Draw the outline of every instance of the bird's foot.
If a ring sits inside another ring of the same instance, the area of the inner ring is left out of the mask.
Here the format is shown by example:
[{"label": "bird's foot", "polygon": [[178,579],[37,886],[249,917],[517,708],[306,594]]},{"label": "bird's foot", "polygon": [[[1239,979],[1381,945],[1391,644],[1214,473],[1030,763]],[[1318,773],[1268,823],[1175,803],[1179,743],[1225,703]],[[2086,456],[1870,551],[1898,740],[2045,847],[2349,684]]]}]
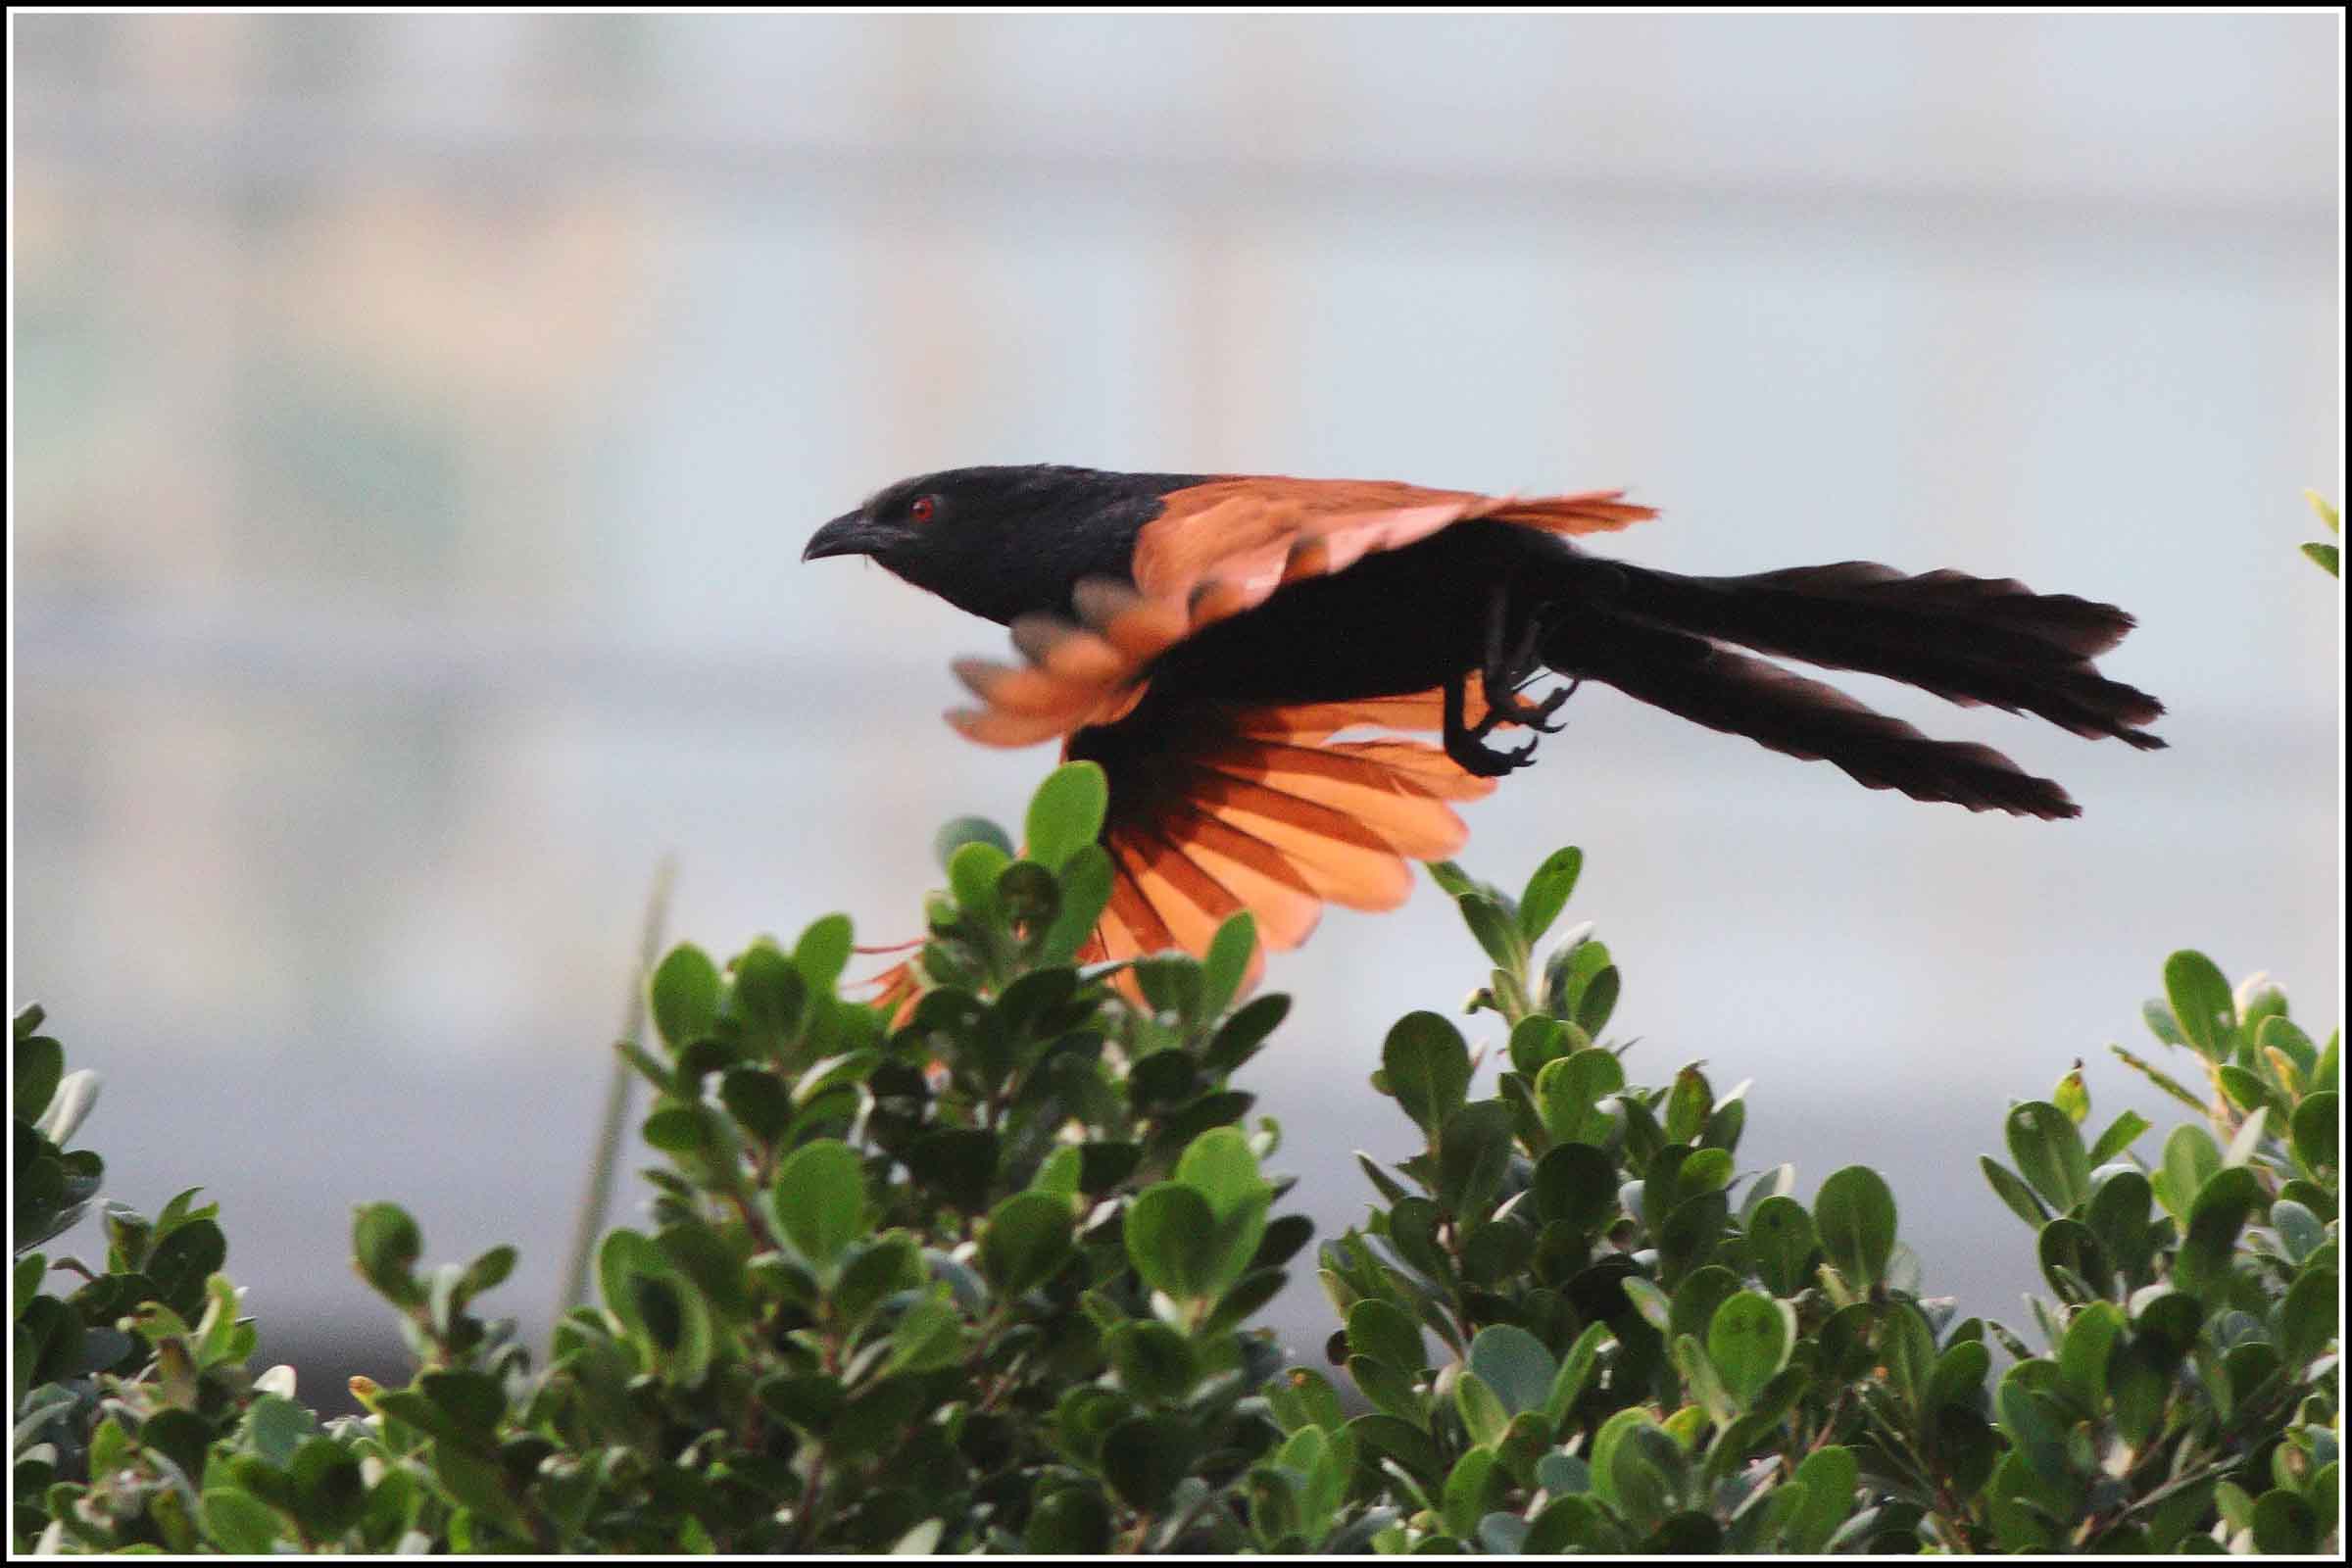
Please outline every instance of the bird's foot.
[{"label": "bird's foot", "polygon": [[1447,756],[1467,771],[1481,778],[1496,778],[1504,776],[1531,763],[1536,747],[1534,740],[1512,750],[1487,746],[1477,731],[1447,736],[1446,747]]},{"label": "bird's foot", "polygon": [[1488,712],[1480,733],[1496,722],[1506,721],[1526,726],[1544,734],[1555,733],[1564,726],[1551,721],[1554,715],[1578,690],[1582,682],[1579,678],[1538,703],[1522,702],[1512,690],[1491,691],[1487,699]]}]

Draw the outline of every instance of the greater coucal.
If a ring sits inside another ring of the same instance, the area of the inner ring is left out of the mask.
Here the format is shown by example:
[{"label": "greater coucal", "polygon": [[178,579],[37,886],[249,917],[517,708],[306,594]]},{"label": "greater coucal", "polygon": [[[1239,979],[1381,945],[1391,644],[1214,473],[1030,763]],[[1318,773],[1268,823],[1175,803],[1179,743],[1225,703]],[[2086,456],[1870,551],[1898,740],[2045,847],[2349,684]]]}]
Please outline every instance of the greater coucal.
[{"label": "greater coucal", "polygon": [[[956,469],[901,481],[815,532],[803,559],[861,555],[975,614],[1008,625],[1023,663],[960,661],[954,667],[981,704],[947,715],[966,737],[1000,747],[1061,739],[1065,757],[1100,762],[1110,789],[1102,842],[1115,865],[1114,889],[1097,936],[1102,957],[1205,945],[1227,915],[1249,908],[1265,945],[1284,950],[1305,939],[1326,901],[1383,910],[1408,897],[1411,859],[1450,856],[1467,836],[1450,804],[1483,796],[1535,751],[1487,743],[1500,725],[1550,732],[1558,706],[1586,679],[1786,755],[1832,761],[1868,788],[2049,819],[2080,813],[2064,790],[1983,745],[1934,740],[1834,689],[1737,648],[1895,679],[1955,702],[2031,712],[2077,734],[2156,749],[2157,699],[2100,675],[2092,663],[2135,624],[2117,607],[1942,569],[1913,576],[1865,561],[1724,577],[1683,575],[1593,557],[1571,540],[1655,515],[1613,491],[1525,500],[1373,481],[1123,472],[1032,465]],[[1570,683],[1538,703],[1519,693],[1546,671]],[[1343,739],[1359,731],[1442,732],[1443,749],[1396,735]]]}]

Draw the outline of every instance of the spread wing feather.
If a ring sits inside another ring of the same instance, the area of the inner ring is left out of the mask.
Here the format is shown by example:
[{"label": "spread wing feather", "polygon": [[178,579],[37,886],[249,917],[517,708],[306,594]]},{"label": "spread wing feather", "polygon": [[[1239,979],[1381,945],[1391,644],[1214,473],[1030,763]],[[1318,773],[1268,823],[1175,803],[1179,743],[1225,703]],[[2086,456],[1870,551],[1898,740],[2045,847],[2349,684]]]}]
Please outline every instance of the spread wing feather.
[{"label": "spread wing feather", "polygon": [[[1311,932],[1326,902],[1368,910],[1393,908],[1410,896],[1410,861],[1454,854],[1468,831],[1451,807],[1493,791],[1429,743],[1397,738],[1336,740],[1349,731],[1434,732],[1444,721],[1440,690],[1352,701],[1238,708],[1173,728],[1143,778],[1114,767],[1103,843],[1114,863],[1113,891],[1088,956],[1117,959],[1175,947],[1201,954],[1223,920],[1242,908],[1253,914],[1262,948],[1294,948]],[[1617,529],[1654,514],[1612,491],[1534,500],[1354,482],[1233,479],[1180,490],[1138,537],[1131,583],[1089,578],[1073,592],[1074,618],[1031,613],[1011,623],[1020,664],[962,659],[953,667],[979,703],[947,714],[961,734],[986,745],[1023,746],[1117,722],[1142,701],[1153,662],[1189,635],[1260,605],[1291,581],[1343,571],[1370,554],[1408,547],[1455,523],[1479,517],[1566,535]]]}]

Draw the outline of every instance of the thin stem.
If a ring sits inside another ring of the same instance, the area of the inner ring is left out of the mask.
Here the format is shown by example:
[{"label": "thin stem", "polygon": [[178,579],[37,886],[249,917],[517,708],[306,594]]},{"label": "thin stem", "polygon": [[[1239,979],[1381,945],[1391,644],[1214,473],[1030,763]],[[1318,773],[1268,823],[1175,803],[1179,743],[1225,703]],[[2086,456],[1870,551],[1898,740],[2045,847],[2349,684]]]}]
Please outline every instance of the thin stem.
[{"label": "thin stem", "polygon": [[[564,1281],[555,1309],[558,1317],[586,1299],[593,1256],[608,1218],[631,1095],[632,1069],[617,1052],[612,1054],[602,1129],[595,1148],[575,1227]],[[645,1025],[647,981],[658,958],[676,871],[675,856],[664,856],[658,866],[647,904],[638,964],[633,971],[620,1038],[631,1044],[641,1044]]]}]

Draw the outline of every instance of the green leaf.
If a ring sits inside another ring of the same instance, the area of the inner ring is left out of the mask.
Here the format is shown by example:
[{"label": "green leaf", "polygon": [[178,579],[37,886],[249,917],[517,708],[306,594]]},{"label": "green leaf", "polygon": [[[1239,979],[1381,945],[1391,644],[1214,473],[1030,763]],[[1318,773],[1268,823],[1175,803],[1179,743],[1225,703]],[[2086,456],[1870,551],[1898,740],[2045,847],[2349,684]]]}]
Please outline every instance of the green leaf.
[{"label": "green leaf", "polygon": [[1286,1018],[1292,1004],[1289,997],[1278,994],[1259,996],[1234,1012],[1217,1031],[1200,1056],[1201,1065],[1210,1071],[1230,1074],[1253,1056],[1273,1030]]},{"label": "green leaf", "polygon": [[909,1306],[891,1331],[891,1351],[883,1371],[884,1376],[927,1373],[957,1365],[965,1350],[961,1317],[948,1298],[946,1286],[938,1286],[931,1295]]},{"label": "green leaf", "polygon": [[1252,915],[1245,908],[1228,917],[1219,927],[1201,963],[1201,1013],[1205,1018],[1221,1015],[1239,992],[1258,944]]},{"label": "green leaf", "polygon": [[2321,522],[2332,533],[2340,534],[2341,530],[2339,508],[2315,490],[2307,489],[2302,494]]},{"label": "green leaf", "polygon": [[956,851],[966,843],[978,842],[990,845],[1009,860],[1015,854],[1014,846],[1002,827],[991,820],[976,816],[959,816],[945,823],[934,838],[933,853],[936,861],[944,872]]},{"label": "green leaf", "polygon": [[1646,1440],[1661,1439],[1672,1449],[1674,1441],[1661,1432],[1646,1410],[1636,1407],[1620,1410],[1604,1421],[1592,1444],[1590,1460],[1595,1494],[1629,1521],[1644,1528],[1654,1527],[1667,1502],[1668,1476],[1653,1461],[1664,1456]]},{"label": "green leaf", "polygon": [[493,1432],[507,1408],[500,1383],[483,1373],[466,1370],[447,1370],[424,1373],[418,1380],[417,1389],[463,1432],[486,1436]]},{"label": "green leaf", "polygon": [[1038,944],[1037,955],[1041,962],[1069,963],[1095,930],[1110,898],[1114,878],[1111,859],[1100,845],[1082,845],[1066,858],[1058,873],[1060,900],[1058,910]]},{"label": "green leaf", "polygon": [[207,1542],[227,1553],[249,1555],[270,1554],[283,1535],[283,1527],[276,1511],[243,1491],[223,1488],[204,1491],[200,1500],[199,1516]]},{"label": "green leaf", "polygon": [[2274,1200],[2271,1210],[2271,1224],[2277,1229],[2289,1259],[2298,1264],[2305,1262],[2318,1248],[2328,1241],[2326,1226],[2312,1209],[2291,1199],[2281,1198]]},{"label": "green leaf", "polygon": [[1268,1194],[1269,1186],[1259,1173],[1256,1158],[1241,1129],[1228,1126],[1210,1129],[1192,1140],[1175,1169],[1175,1179],[1198,1189],[1220,1217],[1234,1212],[1239,1205]]},{"label": "green leaf", "polygon": [[1545,1397],[1544,1412],[1555,1426],[1569,1415],[1583,1393],[1601,1349],[1614,1338],[1605,1322],[1593,1322],[1587,1326],[1562,1361]]},{"label": "green leaf", "polygon": [[[829,1295],[833,1306],[847,1322],[858,1327],[887,1297],[919,1288],[924,1279],[919,1250],[910,1238],[895,1232],[852,1249]],[[716,1238],[705,1228],[666,1227],[661,1237],[665,1254],[679,1262],[679,1251],[671,1244],[687,1233]],[[702,1284],[702,1270],[688,1270]]]},{"label": "green leaf", "polygon": [[1741,1275],[1718,1263],[1692,1270],[1674,1290],[1668,1333],[1670,1339],[1690,1336],[1703,1348],[1707,1330],[1720,1306],[1742,1288]]},{"label": "green leaf", "polygon": [[423,1294],[414,1277],[414,1268],[421,1252],[421,1236],[413,1218],[396,1204],[377,1202],[360,1205],[355,1214],[353,1247],[355,1267],[373,1288],[396,1305],[407,1306],[423,1300]]},{"label": "green leaf", "polygon": [[1157,1511],[1191,1470],[1199,1443],[1190,1423],[1172,1414],[1134,1417],[1110,1429],[1102,1439],[1100,1461],[1104,1478],[1130,1507],[1146,1513]]},{"label": "green leaf", "polygon": [[1809,1262],[1818,1245],[1812,1219],[1802,1204],[1788,1197],[1772,1196],[1757,1204],[1745,1223],[1751,1254],[1759,1277],[1776,1296],[1794,1297],[1810,1283]]},{"label": "green leaf", "polygon": [[852,923],[847,915],[834,913],[819,917],[803,932],[794,949],[793,961],[810,997],[832,996],[853,953],[854,934]]},{"label": "green leaf", "polygon": [[2245,1165],[2250,1162],[2261,1140],[2265,1136],[2271,1108],[2266,1105],[2252,1110],[2238,1128],[2223,1154],[2223,1163],[2226,1168]]},{"label": "green leaf", "polygon": [[1537,867],[1528,882],[1519,903],[1517,923],[1522,940],[1531,950],[1546,934],[1569,900],[1580,877],[1584,858],[1580,849],[1572,847],[1555,852]]},{"label": "green leaf", "polygon": [[1693,1064],[1680,1070],[1668,1095],[1663,1126],[1669,1144],[1696,1144],[1713,1104],[1711,1087],[1703,1073]]},{"label": "green leaf", "polygon": [[1601,1149],[1587,1143],[1563,1143],[1543,1156],[1535,1170],[1532,1189],[1537,1214],[1546,1222],[1564,1223],[1583,1233],[1594,1232],[1619,1211],[1619,1197],[1615,1165]]},{"label": "green leaf", "polygon": [[2319,1066],[2320,1049],[2301,1028],[2285,1015],[2283,998],[2274,991],[2265,996],[2278,998],[2280,1010],[2264,1016],[2255,1035],[2258,1046],[2268,1057],[2283,1057],[2295,1070],[2292,1076],[2281,1074],[2281,1080],[2300,1095],[2315,1086],[2307,1082]]},{"label": "green leaf", "polygon": [[248,1407],[244,1429],[257,1453],[274,1468],[284,1469],[303,1441],[318,1433],[318,1424],[312,1412],[294,1400],[274,1395],[261,1395]]},{"label": "green leaf", "polygon": [[1455,1381],[1456,1405],[1471,1444],[1490,1448],[1499,1446],[1507,1432],[1509,1416],[1498,1396],[1475,1372],[1463,1370]]},{"label": "green leaf", "polygon": [[2295,1110],[2290,1123],[2292,1152],[2297,1161],[2313,1179],[2327,1185],[2335,1181],[2339,1163],[2340,1097],[2335,1090],[2324,1090],[2306,1096]]},{"label": "green leaf", "polygon": [[744,1025],[752,1045],[761,1053],[777,1053],[797,1030],[807,1009],[808,988],[799,968],[779,951],[763,942],[753,945],[735,959],[732,996],[735,1010]]},{"label": "green leaf", "polygon": [[2284,1102],[2279,1094],[2255,1071],[2230,1062],[2217,1068],[2216,1074],[2230,1102],[2243,1110],[2276,1110],[2283,1112]]},{"label": "green leaf", "polygon": [[957,849],[948,867],[949,885],[958,907],[967,915],[990,924],[1003,924],[1003,911],[997,895],[998,884],[1012,863],[989,844],[972,841]]},{"label": "green leaf", "polygon": [[1729,1298],[1717,1308],[1707,1332],[1706,1350],[1729,1392],[1743,1409],[1768,1381],[1787,1363],[1795,1336],[1794,1313],[1787,1304],[1745,1290]]},{"label": "green leaf", "polygon": [[310,1537],[332,1543],[358,1523],[367,1508],[367,1491],[358,1459],[330,1439],[321,1437],[307,1441],[296,1453],[290,1468],[295,1490],[294,1512]]},{"label": "green leaf", "polygon": [[13,1114],[28,1122],[38,1122],[50,1103],[64,1073],[64,1057],[61,1043],[46,1036],[26,1035],[17,1040],[12,1048]]},{"label": "green leaf", "polygon": [[1792,1480],[1804,1488],[1805,1501],[1783,1532],[1788,1552],[1799,1555],[1817,1555],[1825,1551],[1838,1530],[1854,1512],[1860,1466],[1853,1448],[1833,1446],[1814,1449],[1798,1465]]},{"label": "green leaf", "polygon": [[1128,1258],[1148,1286],[1177,1300],[1195,1299],[1211,1294],[1216,1288],[1221,1249],[1214,1212],[1207,1198],[1190,1185],[1164,1181],[1145,1191],[1132,1201],[1125,1218],[1124,1235]]},{"label": "green leaf", "polygon": [[1996,1193],[2013,1212],[2031,1226],[2037,1228],[2051,1217],[2049,1208],[2020,1177],[2006,1166],[1988,1156],[1980,1156],[1980,1167]]},{"label": "green leaf", "polygon": [[978,1212],[987,1207],[1001,1151],[996,1134],[979,1128],[941,1127],[921,1135],[902,1155],[917,1184],[968,1212]]},{"label": "green leaf", "polygon": [[2175,1279],[2181,1289],[2203,1296],[2223,1288],[2229,1279],[2237,1239],[2247,1221],[2261,1211],[2267,1200],[2259,1179],[2250,1168],[2241,1165],[2224,1169],[2210,1178],[2198,1192],[2175,1262]]},{"label": "green leaf", "polygon": [[650,1008],[659,1034],[672,1054],[710,1032],[717,1015],[720,990],[720,974],[711,959],[696,946],[682,944],[672,949],[657,967],[649,983]]},{"label": "green leaf", "polygon": [[1528,1556],[1564,1554],[1572,1545],[1594,1553],[1607,1534],[1613,1534],[1596,1505],[1585,1495],[1555,1494],[1534,1520],[1520,1550]]},{"label": "green leaf", "polygon": [[1000,1294],[1014,1298],[1050,1280],[1073,1253],[1073,1217],[1068,1200],[1051,1194],[1032,1191],[1010,1197],[991,1210],[981,1241],[979,1260],[982,1273]]},{"label": "green leaf", "polygon": [[2329,1343],[2340,1335],[2340,1323],[2336,1314],[2338,1276],[2334,1269],[2313,1268],[2305,1270],[2287,1290],[2278,1306],[2278,1349],[2283,1362],[2291,1369],[2303,1368],[2327,1351]]},{"label": "green leaf", "polygon": [[2161,1428],[2165,1404],[2172,1392],[2171,1368],[2174,1357],[2136,1334],[2112,1352],[2106,1371],[2106,1389],[2115,1413],[2116,1428],[2125,1442],[2134,1447],[2144,1446]]},{"label": "green leaf", "polygon": [[1136,1397],[1157,1403],[1180,1401],[1191,1393],[1199,1373],[1193,1350],[1183,1334],[1157,1321],[1130,1321],[1117,1326],[1102,1342],[1104,1356],[1119,1375],[1122,1387]]},{"label": "green leaf", "polygon": [[1346,1368],[1351,1380],[1375,1408],[1426,1430],[1429,1424],[1429,1416],[1411,1378],[1387,1364],[1359,1354],[1348,1357]]},{"label": "green leaf", "polygon": [[1029,807],[1026,819],[1026,857],[1056,872],[1079,848],[1096,842],[1102,828],[1107,804],[1107,781],[1102,766],[1089,760],[1062,764],[1040,785]]},{"label": "green leaf", "polygon": [[1599,1048],[1588,1048],[1545,1063],[1536,1078],[1535,1093],[1537,1111],[1547,1132],[1560,1143],[1599,1144],[1607,1137],[1608,1117],[1596,1108],[1599,1102],[1623,1089],[1625,1081],[1622,1063],[1613,1052]]},{"label": "green leaf", "polygon": [[1260,1176],[1247,1138],[1237,1127],[1213,1127],[1193,1140],[1179,1163],[1175,1179],[1200,1193],[1210,1203],[1216,1229],[1215,1238],[1219,1250],[1213,1291],[1229,1290],[1249,1266],[1263,1238],[1273,1188]]},{"label": "green leaf", "polygon": [[2123,1310],[2111,1301],[2097,1299],[2077,1309],[2059,1346],[2057,1359],[2064,1385],[2082,1408],[2095,1412],[2102,1410],[2107,1403],[2109,1360],[2125,1335],[2126,1321]]},{"label": "green leaf", "polygon": [[1516,974],[1526,961],[1525,946],[1514,923],[1499,904],[1483,894],[1469,894],[1456,899],[1457,906],[1468,929],[1491,959],[1506,973]]},{"label": "green leaf", "polygon": [[2024,1102],[2010,1108],[2004,1125],[2009,1151],[2032,1188],[2057,1211],[2066,1213],[2088,1197],[2088,1162],[2074,1117],[2048,1102]]},{"label": "green leaf", "polygon": [[2196,1196],[2223,1165],[2222,1152],[2210,1135],[2199,1127],[2185,1124],[2176,1128],[2166,1141],[2157,1181],[2152,1182],[2157,1196],[2178,1221],[2185,1223]]},{"label": "green leaf", "polygon": [[1499,1503],[1507,1478],[1492,1448],[1472,1447],[1457,1460],[1446,1481],[1439,1509],[1449,1532],[1464,1540],[1475,1539],[1477,1522]]},{"label": "green leaf", "polygon": [[1018,860],[1004,867],[997,878],[993,894],[994,905],[1016,929],[1026,935],[1043,937],[1051,932],[1059,909],[1060,891],[1055,876],[1034,861]]},{"label": "green leaf", "polygon": [[2151,1183],[2136,1170],[2129,1168],[2114,1172],[2098,1185],[2084,1212],[2084,1220],[2110,1261],[2131,1283],[2144,1283],[2156,1243],[2151,1217],[2152,1194]]},{"label": "green leaf", "polygon": [[2061,1216],[2043,1227],[2036,1240],[2036,1253],[2054,1292],[2064,1300],[2078,1304],[2091,1298],[2104,1296],[2112,1287],[2112,1267],[2096,1235],[2087,1225],[2069,1216]]},{"label": "green leaf", "polygon": [[787,1238],[804,1258],[820,1271],[829,1268],[867,1228],[862,1163],[856,1152],[839,1140],[821,1139],[803,1146],[783,1161],[774,1183],[774,1206]]},{"label": "green leaf", "polygon": [[1982,1340],[1962,1340],[1951,1345],[1936,1359],[1927,1387],[1924,1407],[1930,1413],[1945,1405],[1956,1405],[1975,1411],[1983,1394],[1984,1381],[1990,1370],[1990,1351]]},{"label": "green leaf", "polygon": [[2309,1555],[2319,1550],[2322,1537],[2312,1508],[2299,1494],[2276,1488],[2255,1500],[2251,1529],[2256,1552],[2267,1555]]},{"label": "green leaf", "polygon": [[2126,1152],[2138,1137],[2150,1129],[2151,1124],[2137,1112],[2128,1109],[2121,1113],[2099,1138],[2089,1152],[2088,1161],[2094,1168],[2113,1160]]},{"label": "green leaf", "polygon": [[1112,1538],[1112,1520],[1107,1502],[1089,1486],[1065,1486],[1047,1494],[1032,1511],[1023,1544],[1030,1553],[1047,1559],[1100,1555],[1108,1551]]},{"label": "green leaf", "polygon": [[2185,950],[2170,956],[2164,967],[2165,988],[2174,1020],[2181,1036],[2209,1059],[2218,1059],[2227,1050],[2237,1023],[2232,990],[2217,965],[2200,953]]},{"label": "green leaf", "polygon": [[1470,1347],[1467,1367],[1492,1391],[1509,1416],[1544,1408],[1558,1367],[1541,1340],[1523,1328],[1505,1324],[1481,1328]]},{"label": "green leaf", "polygon": [[1815,1228],[1830,1262],[1855,1290],[1867,1290],[1883,1283],[1894,1241],[1897,1215],[1893,1198],[1883,1179],[1867,1166],[1854,1165],[1836,1172],[1824,1182],[1813,1206]]},{"label": "green leaf", "polygon": [[2082,1065],[2079,1060],[2076,1065],[2054,1088],[2050,1102],[2054,1104],[2079,1126],[2087,1118],[2090,1106],[2089,1095],[2084,1080]]},{"label": "green leaf", "polygon": [[1688,1272],[1706,1263],[1713,1252],[1729,1214],[1729,1200],[1719,1192],[1706,1192],[1677,1202],[1661,1224],[1654,1225],[1661,1279],[1677,1285]]},{"label": "green leaf", "polygon": [[760,1067],[738,1067],[729,1069],[720,1080],[720,1100],[733,1119],[758,1143],[771,1145],[790,1127],[793,1115],[792,1096],[773,1071]]},{"label": "green leaf", "polygon": [[1463,1106],[1445,1123],[1439,1140],[1437,1191],[1440,1202],[1451,1213],[1465,1217],[1482,1217],[1488,1212],[1508,1170],[1513,1148],[1514,1130],[1509,1104],[1496,1099]]},{"label": "green leaf", "polygon": [[1435,1012],[1417,1011],[1405,1015],[1391,1029],[1382,1049],[1383,1073],[1387,1090],[1423,1130],[1434,1133],[1465,1103],[1471,1069],[1467,1048],[1459,1031],[1447,1020]]},{"label": "green leaf", "polygon": [[1661,1334],[1669,1333],[1672,1314],[1672,1299],[1648,1279],[1638,1275],[1626,1275],[1620,1281],[1621,1289],[1641,1317]]},{"label": "green leaf", "polygon": [[1428,1364],[1420,1327],[1405,1310],[1380,1298],[1367,1298],[1354,1303],[1347,1315],[1346,1338],[1352,1352],[1410,1377],[1417,1377]]},{"label": "green leaf", "polygon": [[1530,1014],[1513,1026],[1505,1051],[1513,1067],[1532,1082],[1545,1063],[1567,1054],[1571,1048],[1569,1028],[1564,1021],[1542,1014]]}]

